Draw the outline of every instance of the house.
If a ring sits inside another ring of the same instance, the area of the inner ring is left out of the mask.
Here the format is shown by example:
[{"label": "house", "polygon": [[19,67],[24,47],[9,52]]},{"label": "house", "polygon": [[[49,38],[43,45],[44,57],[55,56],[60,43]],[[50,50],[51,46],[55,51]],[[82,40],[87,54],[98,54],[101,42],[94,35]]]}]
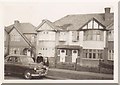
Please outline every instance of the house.
[{"label": "house", "polygon": [[[68,62],[69,64],[72,63],[76,63],[82,66],[94,67],[98,67],[99,65],[99,60],[103,60],[107,62],[109,60],[112,58],[113,59],[114,52],[113,47],[113,30],[114,32],[113,23],[113,13],[110,13],[110,8],[105,8],[105,13],[95,14],[84,14],[68,15],[54,22],[54,25],[57,26],[63,30],[58,34],[60,35],[57,39],[59,38],[56,48],[57,52],[56,56],[57,58],[57,63],[59,62],[64,63]],[[109,47],[108,45],[111,45],[112,43],[112,48],[111,46]],[[110,33],[112,34],[107,34]],[[108,37],[110,38],[107,38]]]},{"label": "house", "polygon": [[[111,62],[113,59],[114,52],[113,47],[114,42],[112,38],[113,38],[114,29],[113,26],[114,19],[113,18],[114,14],[112,13],[110,13],[110,8],[105,8],[105,13],[91,14],[84,14],[68,15],[54,22],[50,22],[49,20],[43,20],[41,24],[37,27],[37,46],[36,44],[37,50],[37,54],[41,52],[43,56],[48,57],[51,59],[50,61],[52,65],[54,65],[61,68],[67,67],[74,67],[75,64],[82,66],[93,67],[98,67],[100,63],[100,60],[105,61],[103,62],[109,63],[109,60],[113,65],[113,61]],[[108,46],[111,45],[111,47]]]},{"label": "house", "polygon": [[45,18],[39,26],[38,25],[36,32],[37,30],[37,40],[36,44],[37,42],[36,47],[37,52],[36,50],[36,52],[37,56],[40,52],[41,53],[43,57],[48,57],[50,61],[50,64],[53,65],[54,65],[55,59],[54,55],[55,57],[55,52],[56,40],[56,33],[59,28],[54,25],[53,23],[48,20],[45,20]]},{"label": "house", "polygon": [[27,23],[20,23],[20,22],[16,20],[16,21],[13,22],[15,23],[9,26],[5,27],[5,34],[8,35],[4,37],[7,37],[7,43],[5,43],[5,45],[8,49],[7,54],[20,54],[34,57],[35,56],[35,52],[36,40],[35,42],[36,38],[36,35],[35,26],[31,25],[33,24]]}]

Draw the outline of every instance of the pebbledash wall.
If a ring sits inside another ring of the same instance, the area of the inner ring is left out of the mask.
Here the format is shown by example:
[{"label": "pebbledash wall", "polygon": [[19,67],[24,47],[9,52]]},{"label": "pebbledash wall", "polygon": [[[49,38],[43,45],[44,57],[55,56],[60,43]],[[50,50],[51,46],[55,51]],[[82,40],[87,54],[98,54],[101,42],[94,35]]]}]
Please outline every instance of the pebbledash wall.
[{"label": "pebbledash wall", "polygon": [[[54,22],[52,22],[48,20],[43,20],[41,24],[35,28],[36,30],[36,32],[27,33],[30,35],[29,37],[26,34],[26,38],[29,38],[33,35],[36,36],[32,38],[32,41],[33,39],[35,43],[32,43],[31,39],[30,39],[26,39],[28,40],[34,45],[36,45],[36,50],[35,48],[36,53],[34,57],[37,59],[37,55],[40,53],[41,53],[43,57],[49,57],[50,67],[62,68],[71,69],[80,69],[75,67],[78,67],[76,66],[89,67],[99,67],[101,62],[102,62],[109,65],[113,65],[114,59],[114,14],[112,13],[110,13],[110,8],[105,8],[105,13],[91,14],[84,14],[68,15]],[[35,27],[31,28],[34,29],[34,28]],[[4,45],[7,46],[7,45],[8,44]]]}]

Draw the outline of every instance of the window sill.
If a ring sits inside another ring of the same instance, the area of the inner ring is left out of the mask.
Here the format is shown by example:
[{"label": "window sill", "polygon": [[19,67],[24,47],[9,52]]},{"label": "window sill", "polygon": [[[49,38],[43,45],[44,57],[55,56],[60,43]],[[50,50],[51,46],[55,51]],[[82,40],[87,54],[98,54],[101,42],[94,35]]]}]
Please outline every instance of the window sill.
[{"label": "window sill", "polygon": [[107,59],[109,60],[107,61],[112,61],[113,63],[114,60]]},{"label": "window sill", "polygon": [[105,40],[82,40],[85,41],[96,41],[103,42]]},{"label": "window sill", "polygon": [[[89,58],[83,58],[81,59],[88,60],[94,60],[99,61],[101,59],[97,59]],[[102,58],[101,60],[103,60]]]},{"label": "window sill", "polygon": [[78,42],[80,40],[75,40],[77,41],[71,41],[74,42]]},{"label": "window sill", "polygon": [[59,42],[66,42],[66,40],[59,40]]}]

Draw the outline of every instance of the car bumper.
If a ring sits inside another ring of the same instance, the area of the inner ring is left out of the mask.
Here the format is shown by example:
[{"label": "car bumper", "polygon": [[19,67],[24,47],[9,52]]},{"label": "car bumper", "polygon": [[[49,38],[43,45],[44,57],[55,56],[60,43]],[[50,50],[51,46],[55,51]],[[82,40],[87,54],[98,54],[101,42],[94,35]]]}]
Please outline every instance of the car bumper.
[{"label": "car bumper", "polygon": [[43,76],[47,75],[45,74],[31,74],[32,77]]},{"label": "car bumper", "polygon": [[48,69],[44,71],[40,70],[36,70],[36,73],[32,73],[31,76],[35,77],[36,76],[43,76],[47,75]]}]

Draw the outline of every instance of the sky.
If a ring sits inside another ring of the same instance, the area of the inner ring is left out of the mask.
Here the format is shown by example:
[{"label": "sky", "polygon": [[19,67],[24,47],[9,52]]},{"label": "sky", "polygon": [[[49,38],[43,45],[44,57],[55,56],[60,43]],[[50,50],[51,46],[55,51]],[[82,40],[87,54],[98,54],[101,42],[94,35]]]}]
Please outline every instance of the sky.
[{"label": "sky", "polygon": [[34,26],[38,26],[42,21],[43,19],[47,19],[53,22],[67,15],[74,14],[79,14],[96,13],[104,13],[104,8],[107,7],[111,7],[111,12],[113,12],[115,3],[115,0],[97,0],[96,1],[94,0],[89,1],[85,0],[67,0],[63,1],[65,0],[56,1],[54,0],[48,1],[46,0],[42,1],[44,0],[39,1],[35,0],[25,1],[21,0],[21,1],[18,0],[18,2],[14,1],[8,2],[10,1],[2,1],[1,8],[2,6],[2,17],[3,25],[6,26],[10,25],[14,23],[14,20],[19,20],[21,22],[28,22],[34,25]]}]

